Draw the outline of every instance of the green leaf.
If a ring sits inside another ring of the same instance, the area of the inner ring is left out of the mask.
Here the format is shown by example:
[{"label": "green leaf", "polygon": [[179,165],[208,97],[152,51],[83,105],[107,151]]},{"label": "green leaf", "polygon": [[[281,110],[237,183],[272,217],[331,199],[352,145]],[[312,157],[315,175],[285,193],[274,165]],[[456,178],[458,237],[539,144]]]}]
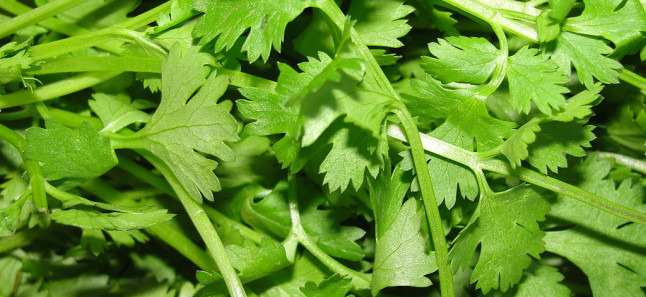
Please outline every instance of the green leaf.
[{"label": "green leaf", "polygon": [[435,79],[428,77],[424,80],[414,80],[410,83],[417,94],[405,96],[405,102],[414,116],[420,116],[426,119],[432,119],[440,117],[446,117],[445,121],[429,135],[471,151],[484,151],[494,148],[503,143],[503,139],[507,138],[513,134],[515,123],[498,120],[489,115],[487,108],[482,98],[475,93],[473,89],[449,89],[443,86]]},{"label": "green leaf", "polygon": [[529,155],[528,149],[528,145],[536,141],[536,133],[541,131],[540,125],[541,120],[537,118],[534,118],[517,129],[515,133],[508,139],[505,142],[502,146],[501,152],[509,161],[512,167],[521,166],[521,161],[526,159]]},{"label": "green leaf", "polygon": [[313,256],[306,251],[295,259],[294,265],[284,269],[279,273],[275,273],[263,278],[249,284],[248,287],[260,297],[290,297],[307,296],[299,289],[309,282],[313,282],[318,283],[322,281],[331,274],[328,269]]},{"label": "green leaf", "polygon": [[533,297],[537,296],[562,297],[567,297],[572,296],[570,289],[560,282],[564,279],[563,275],[554,267],[533,263],[525,272],[525,274],[518,285],[511,290],[504,293],[497,291],[491,291],[491,293],[486,295],[488,297]]},{"label": "green leaf", "polygon": [[[580,268],[587,276],[594,296],[645,296],[642,287],[646,286],[646,256],[643,252],[646,248],[646,228],[643,224],[630,223],[626,220],[609,214],[568,197],[559,196],[557,203],[553,205],[550,215],[558,226],[567,226],[565,230],[559,227],[547,233],[544,239],[548,251],[563,256]],[[582,188],[614,202],[643,213],[646,212],[644,201],[644,188],[638,184],[632,185],[630,178],[617,186],[613,181],[606,178],[611,168],[611,162],[607,160],[598,160],[596,155],[592,154],[582,162],[561,175],[563,179]]]},{"label": "green leaf", "polygon": [[611,139],[623,146],[642,153],[646,153],[646,109],[641,109],[633,108],[628,105],[624,105],[619,110],[618,114],[610,122],[607,127],[607,131]]},{"label": "green leaf", "polygon": [[547,174],[548,169],[554,172],[558,172],[558,168],[567,167],[567,162],[566,155],[571,155],[577,157],[581,157],[585,155],[584,147],[591,147],[590,142],[596,138],[592,131],[595,126],[587,125],[585,126],[576,122],[550,122],[541,123],[541,131],[537,134],[536,141],[528,146],[529,153],[528,162],[542,173]]},{"label": "green leaf", "polygon": [[198,21],[193,32],[194,37],[201,37],[201,43],[205,44],[217,38],[215,45],[215,52],[231,49],[236,41],[246,30],[251,29],[242,47],[242,51],[246,51],[250,62],[257,60],[261,56],[266,61],[269,57],[272,45],[276,50],[280,52],[286,26],[308,7],[312,6],[313,2],[305,0],[269,1],[242,0],[238,1],[218,0],[214,1],[208,0],[197,0],[193,5],[194,9],[206,13]]},{"label": "green leaf", "polygon": [[20,223],[21,217],[22,208],[25,203],[27,195],[26,197],[15,202],[10,206],[6,208],[0,209],[0,218],[2,218],[0,221],[0,238],[14,235],[14,234]]},{"label": "green leaf", "polygon": [[360,0],[358,1],[352,1],[347,14],[356,22],[354,27],[361,37],[362,41],[369,46],[374,46],[391,47],[396,48],[404,45],[397,39],[404,36],[409,32],[411,28],[403,18],[415,10],[413,7],[403,4],[403,1],[393,0]]},{"label": "green leaf", "polygon": [[166,210],[157,210],[145,212],[123,213],[119,212],[103,213],[93,210],[69,209],[71,210],[60,210],[54,212],[50,215],[51,219],[61,224],[74,226],[86,229],[105,230],[119,230],[123,231],[128,230],[145,228],[161,222],[166,221],[172,218],[175,214],[168,214]]},{"label": "green leaf", "polygon": [[40,162],[44,177],[48,180],[73,179],[85,180],[101,176],[117,164],[117,159],[112,149],[108,138],[100,137],[94,127],[87,122],[83,122],[78,131],[78,136],[73,135],[71,131],[57,120],[50,118],[45,120],[46,129],[34,127],[27,130],[26,139],[29,144],[25,151],[27,158]]},{"label": "green leaf", "polygon": [[93,100],[87,101],[93,111],[97,114],[105,127],[100,131],[105,131],[114,133],[133,123],[145,123],[150,120],[150,116],[144,112],[137,109],[131,104],[131,100],[127,94],[121,94],[114,96],[102,93],[97,93],[93,94]]},{"label": "green leaf", "polygon": [[457,36],[444,39],[439,39],[437,43],[429,43],[429,50],[436,58],[422,56],[422,68],[428,73],[445,83],[458,82],[477,84],[481,84],[485,83],[492,73],[497,64],[498,53],[498,49],[487,40],[483,38],[477,38],[461,36]]},{"label": "green leaf", "polygon": [[557,64],[550,60],[544,55],[537,55],[538,50],[523,47],[510,58],[507,70],[507,76],[509,83],[510,100],[515,109],[528,114],[531,109],[530,99],[541,112],[548,115],[552,113],[552,109],[559,110],[565,103],[565,98],[562,94],[570,92],[567,88],[560,85],[569,81],[568,77],[557,71]]},{"label": "green leaf", "polygon": [[300,287],[301,292],[308,297],[345,297],[348,292],[352,289],[351,279],[342,277],[336,274],[327,278],[317,285],[315,282],[309,281],[302,287]]},{"label": "green leaf", "polygon": [[23,262],[11,256],[8,256],[0,258],[0,267],[4,267],[0,272],[0,296],[11,296],[15,286],[16,286],[16,281],[20,280],[20,273]]},{"label": "green leaf", "polygon": [[479,206],[470,223],[457,237],[449,254],[454,271],[469,266],[477,248],[480,247],[480,256],[471,276],[471,282],[477,282],[476,287],[486,293],[493,289],[499,289],[504,292],[520,281],[524,270],[531,264],[531,257],[539,258],[539,254],[545,251],[543,239],[544,233],[539,229],[538,222],[544,220],[545,216],[549,211],[550,205],[545,197],[528,185],[521,185],[502,192],[491,194],[481,194]]},{"label": "green leaf", "polygon": [[239,277],[247,281],[258,279],[271,274],[291,264],[287,258],[284,247],[267,237],[263,237],[262,241],[257,245],[248,239],[244,241],[243,246],[235,245],[230,245],[226,247],[227,253],[232,264],[239,273]]},{"label": "green leaf", "polygon": [[426,249],[426,239],[421,230],[422,218],[422,210],[415,199],[408,199],[403,205],[390,225],[384,226],[385,230],[383,236],[378,236],[377,239],[371,290],[373,295],[377,295],[380,290],[386,287],[401,286],[424,287],[431,286],[431,281],[424,276],[431,273],[437,269],[434,255],[428,253]]},{"label": "green leaf", "polygon": [[615,44],[616,48],[620,48],[634,41],[643,39],[642,32],[646,31],[646,15],[643,4],[638,0],[584,0],[585,8],[580,16],[568,19],[567,24],[568,30],[578,33],[588,35],[601,36],[611,41]]},{"label": "green leaf", "polygon": [[561,70],[569,76],[571,63],[576,68],[579,79],[588,89],[592,89],[594,86],[593,76],[603,83],[618,83],[619,74],[618,70],[623,66],[618,62],[604,55],[612,53],[612,49],[601,40],[568,32],[563,32],[556,40],[553,46],[552,59],[558,63]]},{"label": "green leaf", "polygon": [[[225,142],[234,142],[240,139],[236,134],[238,124],[230,113],[233,104],[228,100],[218,104],[217,100],[227,89],[226,77],[216,76],[215,72],[206,78],[209,71],[208,65],[213,61],[210,55],[199,52],[197,48],[183,49],[176,45],[171,50],[170,55],[162,70],[162,98],[159,106],[146,126],[139,131],[121,140],[125,147],[147,150],[163,160],[194,200],[201,202],[203,196],[213,201],[213,192],[221,189],[218,179],[213,172],[218,163],[201,154],[207,154],[225,161],[234,161],[235,155]],[[197,93],[190,97],[198,89]]]}]

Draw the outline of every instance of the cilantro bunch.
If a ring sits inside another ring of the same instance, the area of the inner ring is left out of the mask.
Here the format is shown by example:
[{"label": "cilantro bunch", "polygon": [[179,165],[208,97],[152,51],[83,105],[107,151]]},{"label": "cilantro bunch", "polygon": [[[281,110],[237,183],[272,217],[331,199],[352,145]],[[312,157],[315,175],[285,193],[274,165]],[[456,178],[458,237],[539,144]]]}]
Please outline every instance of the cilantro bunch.
[{"label": "cilantro bunch", "polygon": [[175,0],[165,1],[109,0],[0,0],[0,296],[481,296],[645,296],[646,278],[646,178],[646,69],[646,9],[640,0],[345,0]]}]

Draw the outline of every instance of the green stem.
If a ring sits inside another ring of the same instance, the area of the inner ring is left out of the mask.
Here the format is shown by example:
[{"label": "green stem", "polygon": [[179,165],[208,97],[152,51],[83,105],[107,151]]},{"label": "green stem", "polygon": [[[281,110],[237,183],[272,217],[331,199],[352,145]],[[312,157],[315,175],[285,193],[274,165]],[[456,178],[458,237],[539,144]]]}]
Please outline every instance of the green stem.
[{"label": "green stem", "polygon": [[14,235],[8,237],[0,238],[0,254],[11,251],[17,248],[23,247],[28,245],[35,239],[43,235],[46,231],[39,229],[28,229],[23,231],[15,233]]},{"label": "green stem", "polygon": [[205,243],[209,252],[215,261],[218,268],[228,288],[230,295],[234,297],[245,297],[246,295],[242,284],[235,270],[229,260],[224,246],[217,232],[203,208],[199,203],[188,194],[184,188],[164,162],[158,159],[157,157],[146,151],[139,150],[138,153],[143,156],[162,173],[173,189]]},{"label": "green stem", "polygon": [[646,175],[646,162],[642,160],[637,159],[623,155],[609,152],[599,152],[598,155],[599,158],[610,158],[614,159],[616,163],[627,167],[631,169],[639,172]]},{"label": "green stem", "polygon": [[[497,64],[491,79],[487,84],[479,88],[478,93],[479,99],[483,101],[497,89],[503,81],[505,77],[508,63],[508,57],[509,51],[507,39],[504,32],[500,26],[493,21],[488,24],[490,24],[499,40],[500,44],[500,55],[499,53]],[[496,19],[502,17],[499,15],[494,16]]]},{"label": "green stem", "polygon": [[[538,43],[538,36],[535,28],[519,22],[500,16],[496,6],[489,6],[477,0],[442,0],[443,2],[474,16],[489,23],[495,23],[497,24],[507,31],[536,43]],[[621,69],[620,72],[619,79],[643,90],[646,90],[646,78],[639,75],[626,69]],[[544,3],[546,1],[540,0],[538,1],[528,2],[523,5],[527,6],[533,6]],[[527,15],[534,16],[533,14],[529,13]]]},{"label": "green stem", "polygon": [[32,117],[33,115],[33,110],[32,106],[25,106],[27,107],[20,109],[22,110],[11,112],[4,112],[0,113],[0,121],[8,121],[19,120]]},{"label": "green stem", "polygon": [[59,13],[86,1],[84,0],[54,0],[26,13],[17,16],[12,19],[5,22],[0,27],[0,38],[3,38],[12,34],[19,30],[35,24],[41,21],[49,18]]},{"label": "green stem", "polygon": [[6,141],[13,146],[19,151],[25,167],[30,178],[29,182],[32,192],[34,204],[39,212],[44,213],[48,210],[48,205],[44,185],[44,179],[42,175],[41,169],[37,162],[27,159],[23,152],[28,145],[26,140],[16,132],[1,124],[0,125],[0,138]]},{"label": "green stem", "polygon": [[[420,134],[424,149],[430,152],[473,168],[478,168],[518,178],[524,181],[544,188],[563,195],[573,198],[612,215],[623,218],[636,223],[646,224],[646,214],[641,213],[612,202],[602,197],[556,179],[533,171],[525,168],[519,168],[512,170],[509,164],[499,160],[481,160],[473,153],[458,147],[449,144],[424,134]],[[397,125],[389,125],[388,130],[388,135],[399,140],[406,141],[407,137],[403,133]]]},{"label": "green stem", "polygon": [[275,88],[277,83],[273,81],[269,80],[256,76],[242,72],[224,68],[218,68],[217,71],[220,75],[225,75],[227,78],[227,82],[231,85],[239,87],[252,87],[266,89],[270,90]]},{"label": "green stem", "polygon": [[4,95],[0,97],[0,109],[25,105],[31,103],[40,102],[53,99],[62,96],[73,93],[100,83],[119,75],[122,72],[91,72],[82,74],[39,87],[32,92],[29,90],[23,90]]},{"label": "green stem", "polygon": [[337,261],[322,250],[318,246],[307,234],[301,225],[296,185],[296,176],[291,174],[288,178],[289,187],[288,192],[289,207],[292,229],[289,238],[293,234],[304,247],[320,261],[334,272],[352,279],[352,284],[356,290],[360,290],[369,289],[371,284],[369,275],[357,272],[345,266]]},{"label": "green stem", "polygon": [[[403,124],[410,143],[414,166],[416,170],[424,204],[428,223],[431,231],[431,238],[433,242],[440,280],[440,290],[443,297],[451,297],[455,295],[453,278],[448,259],[448,249],[431,178],[417,127],[405,106],[378,63],[355,29],[351,28],[350,35],[357,48],[359,53],[367,64],[368,73],[374,76],[379,88],[398,100],[394,112]],[[342,30],[345,23],[345,16],[333,0],[323,0],[318,3],[321,10]]]},{"label": "green stem", "polygon": [[[124,157],[119,157],[119,167],[152,186],[172,196],[176,196],[169,184],[162,178],[154,174],[149,170],[143,167],[129,159]],[[207,205],[202,205],[204,210],[212,221],[224,228],[229,227],[239,230],[242,235],[257,243],[259,243],[262,239],[263,235],[244,225],[231,219],[215,209]]]},{"label": "green stem", "polygon": [[34,46],[30,48],[30,53],[34,61],[42,60],[62,55],[68,53],[113,41],[116,39],[135,42],[136,44],[149,49],[160,57],[167,55],[166,50],[145,37],[142,33],[115,26],[96,31],[55,41]]},{"label": "green stem", "polygon": [[76,57],[46,60],[39,64],[36,69],[24,71],[28,75],[37,75],[57,73],[101,71],[136,72],[160,73],[162,62],[160,58],[125,56],[127,57],[107,56],[99,56],[97,57]]},{"label": "green stem", "polygon": [[61,109],[50,107],[48,109],[50,116],[58,120],[63,124],[68,127],[74,128],[78,128],[83,122],[87,122],[91,124],[95,128],[100,131],[103,127],[103,124],[98,118],[84,115],[77,113]]},{"label": "green stem", "polygon": [[[54,17],[48,19],[42,20],[37,24],[41,26],[56,32],[71,36],[77,35],[89,32],[89,30],[79,26],[73,24],[67,23]],[[28,13],[34,9],[24,4],[14,0],[2,0],[0,3],[0,8],[6,11],[15,15],[19,15]]]},{"label": "green stem", "polygon": [[620,69],[620,74],[619,79],[620,79],[636,87],[646,91],[646,78],[643,77],[639,75],[624,68]]},{"label": "green stem", "polygon": [[408,137],[408,135],[420,135],[416,125],[412,119],[411,115],[406,110],[396,109],[395,113],[400,120],[409,141],[411,151],[421,193],[427,219],[431,233],[440,279],[440,287],[441,295],[445,297],[454,296],[453,277],[448,258],[448,248],[436,198],[429,170],[421,140],[419,136]]}]

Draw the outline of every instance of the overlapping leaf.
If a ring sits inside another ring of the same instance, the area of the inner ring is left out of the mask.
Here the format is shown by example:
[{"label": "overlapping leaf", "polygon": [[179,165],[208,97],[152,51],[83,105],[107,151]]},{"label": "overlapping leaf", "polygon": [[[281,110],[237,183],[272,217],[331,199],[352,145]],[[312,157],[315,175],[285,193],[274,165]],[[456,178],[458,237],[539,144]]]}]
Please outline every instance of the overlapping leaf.
[{"label": "overlapping leaf", "polygon": [[523,47],[510,58],[507,70],[507,76],[509,83],[510,100],[516,110],[529,114],[531,107],[530,99],[542,113],[551,114],[553,109],[557,110],[565,104],[565,98],[562,94],[570,92],[567,88],[559,85],[569,81],[568,77],[557,71],[557,65],[545,55],[537,55],[538,50]]},{"label": "overlapping leaf", "polygon": [[351,2],[348,12],[352,19],[356,21],[355,28],[360,35],[363,42],[369,46],[400,47],[404,44],[397,39],[407,34],[411,28],[403,18],[413,11],[413,7],[403,4],[403,1],[395,0],[360,0]]},{"label": "overlapping leaf", "polygon": [[[213,171],[217,165],[216,161],[205,157],[201,153],[211,155],[225,161],[232,161],[234,157],[233,152],[225,143],[239,140],[236,132],[238,125],[230,112],[232,105],[229,101],[217,103],[218,98],[223,94],[227,86],[226,79],[213,73],[207,78],[209,71],[208,65],[213,62],[209,54],[200,53],[197,48],[183,49],[176,45],[172,50],[162,72],[162,99],[158,108],[147,125],[136,133],[122,140],[126,147],[148,150],[162,160],[171,170],[191,196],[198,201],[202,201],[202,196],[213,201],[212,191],[220,190],[220,184]],[[190,97],[198,89],[197,93]]]},{"label": "overlapping leaf", "polygon": [[[563,256],[579,267],[587,276],[594,296],[645,296],[642,287],[646,286],[646,257],[643,251],[646,249],[646,228],[643,224],[629,223],[624,219],[614,216],[568,197],[560,196],[550,213],[555,222],[562,226],[575,226],[564,230],[547,232],[544,239],[548,251]],[[594,154],[563,174],[564,179],[611,201],[644,213],[646,209],[643,203],[644,191],[643,187],[626,180],[617,186],[613,181],[605,178],[612,167],[609,160],[598,160]]]},{"label": "overlapping leaf", "polygon": [[461,36],[456,36],[438,40],[438,43],[429,43],[429,51],[437,58],[426,57],[422,57],[422,68],[428,73],[445,83],[456,82],[479,84],[485,83],[495,68],[498,55],[498,50],[487,40],[483,38],[476,38]]},{"label": "overlapping leaf", "polygon": [[243,44],[242,50],[247,52],[249,60],[253,62],[261,56],[266,61],[269,57],[272,45],[276,50],[280,51],[285,29],[288,23],[302,13],[304,9],[312,5],[314,1],[304,0],[270,1],[240,0],[242,1],[218,0],[214,1],[208,0],[197,0],[192,6],[197,10],[206,14],[198,20],[193,32],[194,36],[202,38],[202,43],[206,43],[216,38],[215,48],[216,52],[230,49],[241,35],[250,28],[249,34]]},{"label": "overlapping leaf", "polygon": [[471,282],[477,282],[476,287],[486,293],[493,289],[499,289],[504,292],[520,281],[524,270],[531,264],[531,257],[537,258],[545,249],[543,239],[544,233],[539,229],[538,222],[544,220],[545,216],[549,211],[550,205],[547,199],[529,185],[521,185],[503,192],[492,194],[481,194],[479,207],[469,225],[458,235],[449,254],[454,272],[459,268],[469,266],[478,246],[480,247],[480,256],[471,276]]},{"label": "overlapping leaf", "polygon": [[50,118],[45,121],[45,129],[37,127],[30,128],[27,132],[26,137],[29,144],[25,151],[27,157],[40,163],[45,178],[49,180],[73,179],[84,180],[99,177],[117,164],[117,159],[112,149],[108,138],[100,137],[94,127],[86,121],[82,123],[78,131],[78,136],[74,136],[70,130],[57,120]]}]

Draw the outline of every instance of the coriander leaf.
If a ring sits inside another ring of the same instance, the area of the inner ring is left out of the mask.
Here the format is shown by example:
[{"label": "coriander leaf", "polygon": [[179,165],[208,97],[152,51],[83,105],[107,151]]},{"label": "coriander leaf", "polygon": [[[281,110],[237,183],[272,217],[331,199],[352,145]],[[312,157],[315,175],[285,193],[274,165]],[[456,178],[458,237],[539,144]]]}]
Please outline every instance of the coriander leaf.
[{"label": "coriander leaf", "polygon": [[287,258],[284,247],[267,237],[263,237],[259,245],[257,245],[248,239],[244,241],[242,246],[236,245],[229,245],[226,247],[227,253],[232,264],[239,272],[239,277],[247,281],[258,279],[271,274],[291,264]]},{"label": "coriander leaf", "polygon": [[300,287],[301,292],[308,297],[345,297],[348,292],[352,289],[351,279],[342,277],[337,274],[335,274],[323,280],[319,285],[309,280],[303,287]]},{"label": "coriander leaf", "polygon": [[424,287],[431,286],[431,281],[424,276],[431,273],[437,269],[434,256],[429,254],[426,250],[426,240],[421,231],[422,212],[416,199],[407,199],[390,225],[386,227],[383,236],[377,238],[371,290],[373,295],[377,295],[380,290],[386,287],[401,286]]},{"label": "coriander leaf", "polygon": [[[559,196],[557,203],[553,205],[550,215],[559,226],[574,226],[568,229],[556,228],[545,235],[546,249],[551,252],[565,257],[581,269],[587,276],[594,296],[645,296],[642,287],[646,286],[646,257],[643,251],[646,247],[646,227],[640,224],[629,223],[624,219],[606,213],[569,197]],[[644,213],[646,208],[643,203],[644,189],[641,185],[632,183],[629,178],[617,186],[612,180],[606,178],[612,166],[610,161],[604,159],[598,160],[596,155],[592,154],[583,161],[560,175],[565,180],[611,201]]]},{"label": "coriander leaf", "polygon": [[[447,209],[452,209],[455,205],[458,188],[462,197],[473,201],[477,196],[479,192],[478,184],[475,175],[471,169],[459,163],[437,156],[426,155],[428,162],[428,168],[430,172],[433,183],[438,185],[435,192],[438,205],[444,202]],[[413,169],[413,160],[409,150],[401,151],[400,155],[404,158],[402,162],[402,169],[409,171]],[[416,181],[411,186],[411,191],[419,191],[419,187]]]},{"label": "coriander leaf", "polygon": [[492,45],[489,41],[483,38],[477,38],[461,36],[457,36],[444,39],[439,39],[437,43],[430,43],[428,47],[432,55],[437,58],[426,57],[422,57],[422,68],[428,73],[445,83],[456,82],[479,84],[485,83],[497,65],[496,61],[498,57],[498,49]]},{"label": "coriander leaf", "polygon": [[71,210],[59,210],[54,212],[50,215],[51,219],[61,224],[74,226],[86,229],[111,230],[119,230],[123,231],[128,230],[145,228],[161,222],[166,221],[172,218],[175,214],[168,214],[166,209],[143,212],[122,213],[122,212],[103,213],[93,210],[69,209]]},{"label": "coriander leaf", "polygon": [[594,126],[588,125],[584,126],[576,122],[553,122],[545,122],[540,125],[541,131],[537,134],[536,141],[528,146],[529,153],[528,162],[542,173],[547,174],[548,169],[554,172],[558,172],[558,168],[566,167],[567,163],[566,154],[578,157],[584,156],[586,151],[582,148],[590,147],[590,142],[596,138],[593,132]]},{"label": "coriander leaf", "polygon": [[[198,48],[183,49],[177,45],[171,49],[170,55],[162,69],[162,98],[159,106],[146,126],[137,132],[122,139],[124,147],[147,150],[161,159],[171,170],[193,199],[202,202],[202,196],[213,201],[213,191],[217,191],[221,188],[218,180],[213,171],[217,165],[216,161],[205,157],[201,153],[211,155],[225,161],[233,161],[235,157],[232,151],[225,142],[240,140],[236,134],[238,125],[230,112],[232,104],[229,100],[218,104],[217,100],[227,88],[226,77],[216,76],[215,72],[206,78],[209,71],[208,64],[212,63],[211,55],[200,53]],[[198,89],[197,93],[190,97]]]},{"label": "coriander leaf", "polygon": [[102,175],[119,163],[112,149],[108,138],[100,137],[94,127],[88,122],[83,122],[79,128],[77,137],[55,118],[49,118],[45,120],[46,128],[34,127],[27,130],[26,139],[29,144],[25,151],[27,158],[40,162],[44,178],[48,180],[73,179],[85,180],[95,178]]},{"label": "coriander leaf", "polygon": [[568,93],[569,89],[560,85],[569,81],[568,77],[557,71],[557,64],[550,60],[544,55],[537,55],[538,50],[523,47],[510,58],[507,70],[507,76],[509,83],[510,100],[513,106],[520,112],[529,113],[531,106],[530,100],[534,102],[537,108],[544,114],[551,114],[553,109],[557,110],[565,104],[565,99],[562,93]]},{"label": "coriander leaf", "polygon": [[576,68],[579,79],[588,89],[592,89],[594,85],[593,76],[603,83],[618,83],[619,71],[623,66],[618,62],[604,55],[612,53],[612,49],[601,40],[568,32],[562,32],[553,44],[553,50],[551,54],[552,59],[559,64],[560,69],[569,76],[571,63]]},{"label": "coriander leaf", "polygon": [[248,284],[248,287],[260,297],[286,297],[307,296],[299,289],[309,282],[313,282],[317,283],[322,282],[325,278],[331,274],[327,268],[308,252],[305,252],[295,259],[294,265],[284,269],[279,273],[275,273],[263,278]]},{"label": "coriander leaf", "polygon": [[[366,171],[371,176],[376,176],[383,165],[383,157],[387,150],[387,142],[375,139],[368,133],[351,125],[342,123],[332,125],[332,136],[327,133],[321,137],[324,141],[323,145],[323,150],[331,145],[331,148],[320,165],[319,172],[324,174],[323,184],[327,185],[332,192],[338,189],[344,191],[351,183],[355,190],[358,190],[363,183]],[[371,153],[370,148],[376,148],[376,151]],[[315,143],[313,147],[319,147],[320,143]],[[379,138],[386,139],[385,135]]]},{"label": "coriander leaf", "polygon": [[592,114],[593,114],[592,108],[600,97],[599,93],[604,87],[597,83],[593,88],[584,90],[567,100],[564,106],[549,118],[556,121],[565,122],[573,121],[575,119],[583,119]]},{"label": "coriander leaf", "polygon": [[248,136],[238,142],[231,144],[231,148],[236,154],[236,160],[232,162],[225,162],[216,168],[215,173],[219,178],[223,188],[232,188],[253,183],[260,183],[268,180],[272,181],[272,176],[280,176],[280,167],[276,162],[274,157],[269,154],[270,140],[266,137],[252,136]]},{"label": "coriander leaf", "polygon": [[643,4],[638,0],[584,0],[585,8],[580,16],[568,19],[567,23],[567,29],[573,32],[589,35],[601,36],[613,42],[617,48],[621,48],[634,40],[639,40],[643,39],[642,32],[646,31],[646,15]]},{"label": "coriander leaf", "polygon": [[91,229],[82,229],[81,240],[81,245],[91,252],[93,255],[97,256],[103,253],[108,246],[108,242],[101,230]]},{"label": "coriander leaf", "polygon": [[544,234],[539,228],[537,221],[542,221],[551,208],[546,198],[529,185],[521,185],[502,192],[493,194],[483,193],[475,215],[477,219],[473,219],[467,227],[463,229],[455,240],[454,245],[449,254],[451,260],[453,271],[469,266],[478,246],[480,246],[480,255],[471,277],[472,282],[477,282],[476,288],[481,289],[484,294],[493,289],[499,289],[504,292],[521,280],[522,271],[531,265],[531,257],[537,258],[545,249],[542,239]]},{"label": "coriander leaf", "polygon": [[486,105],[473,89],[450,89],[446,88],[433,78],[428,77],[424,80],[414,80],[410,83],[417,94],[406,96],[406,103],[410,108],[411,113],[415,116],[421,116],[428,120],[438,117],[446,117],[445,121],[437,128],[431,132],[431,136],[472,151],[476,150],[483,151],[493,148],[503,143],[503,139],[507,138],[513,134],[514,123],[499,120],[489,115]]},{"label": "coriander leaf", "polygon": [[206,13],[198,21],[193,32],[193,36],[201,38],[201,43],[205,44],[217,38],[215,45],[215,52],[231,49],[238,38],[248,29],[251,29],[242,47],[242,51],[246,51],[250,62],[257,60],[261,55],[265,62],[269,57],[272,45],[276,50],[280,52],[286,26],[306,9],[314,4],[312,1],[303,0],[269,1],[241,0],[237,1],[223,0],[197,0],[193,5],[194,9]]},{"label": "coriander leaf", "polygon": [[10,255],[0,258],[0,267],[4,267],[0,272],[0,296],[10,296],[14,293],[14,289],[16,280],[20,280],[20,272],[23,265],[22,261],[21,261]]},{"label": "coriander leaf", "polygon": [[528,149],[528,145],[535,142],[537,132],[541,131],[540,122],[542,121],[538,118],[534,118],[518,128],[514,134],[506,140],[502,147],[501,152],[509,161],[512,167],[521,166],[521,161],[526,159],[529,155]]},{"label": "coriander leaf", "polygon": [[101,131],[113,132],[114,133],[131,124],[136,123],[145,123],[150,120],[150,116],[144,112],[137,109],[132,105],[129,96],[125,94],[121,94],[114,96],[102,93],[97,93],[93,94],[93,100],[87,101],[93,111],[97,114],[105,126]]},{"label": "coriander leaf", "polygon": [[646,153],[646,109],[634,109],[629,105],[625,105],[620,108],[616,117],[608,124],[607,131],[610,138],[619,144],[623,146],[639,152]]},{"label": "coriander leaf", "polygon": [[21,213],[26,200],[27,195],[24,198],[16,201],[10,206],[6,208],[0,209],[0,218],[2,218],[0,221],[0,238],[14,235],[14,234],[20,223],[21,219]]},{"label": "coriander leaf", "polygon": [[568,297],[572,295],[568,287],[560,283],[564,278],[562,274],[554,267],[533,263],[525,272],[525,274],[518,285],[511,290],[504,293],[497,291],[492,291],[485,296],[490,297],[534,297],[538,296],[551,297]]},{"label": "coriander leaf", "polygon": [[170,266],[162,259],[154,255],[148,254],[142,256],[132,251],[129,255],[132,260],[135,267],[139,269],[153,274],[157,282],[169,281],[169,283],[173,283],[176,278],[176,273],[174,269]]},{"label": "coriander leaf", "polygon": [[157,27],[152,28],[152,33],[155,34],[159,33],[171,27],[176,25],[180,22],[189,18],[194,15],[194,11],[192,7],[194,0],[172,0],[170,9],[170,13],[166,14],[160,14],[156,21]]},{"label": "coriander leaf", "polygon": [[354,27],[361,37],[362,41],[369,46],[374,46],[391,47],[396,48],[404,45],[397,39],[407,34],[411,28],[403,18],[415,10],[413,7],[403,4],[403,1],[393,0],[359,0],[350,2],[350,6],[348,13],[356,23]]}]

